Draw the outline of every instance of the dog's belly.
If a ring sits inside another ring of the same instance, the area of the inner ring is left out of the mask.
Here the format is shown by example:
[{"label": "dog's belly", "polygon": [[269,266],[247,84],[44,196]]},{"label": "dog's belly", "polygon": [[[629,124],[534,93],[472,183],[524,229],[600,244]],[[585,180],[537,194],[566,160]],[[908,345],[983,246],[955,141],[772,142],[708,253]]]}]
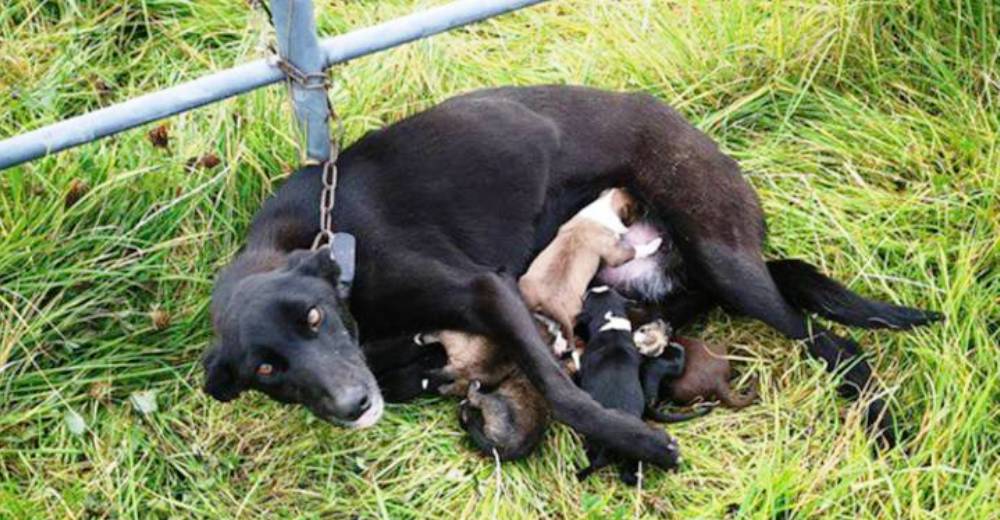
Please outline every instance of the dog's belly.
[{"label": "dog's belly", "polygon": [[629,298],[649,302],[661,302],[680,286],[679,272],[680,264],[680,257],[668,235],[648,221],[640,221],[630,226],[623,239],[632,246],[639,247],[658,238],[664,239],[658,251],[650,256],[634,259],[618,267],[604,267],[597,274],[598,283],[610,286]]}]

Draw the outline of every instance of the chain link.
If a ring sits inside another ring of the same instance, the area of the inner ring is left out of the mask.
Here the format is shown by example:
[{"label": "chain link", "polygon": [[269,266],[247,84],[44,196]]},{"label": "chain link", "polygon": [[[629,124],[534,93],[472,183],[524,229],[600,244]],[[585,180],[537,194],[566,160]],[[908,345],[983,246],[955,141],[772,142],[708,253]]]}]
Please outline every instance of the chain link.
[{"label": "chain link", "polygon": [[333,214],[338,176],[338,171],[336,163],[336,151],[338,147],[334,146],[330,158],[322,166],[322,188],[320,196],[320,212],[319,219],[320,229],[313,242],[312,249],[316,250],[325,244],[332,246],[334,233],[333,228]]},{"label": "chain link", "polygon": [[336,137],[331,139],[331,149],[329,158],[321,164],[323,169],[321,176],[322,184],[319,208],[319,231],[314,239],[311,249],[315,250],[325,245],[331,245],[331,254],[334,234],[333,215],[338,177],[337,161],[339,156],[341,140],[344,134],[344,127],[342,119],[338,117],[329,96],[329,91],[331,84],[325,72],[306,74],[290,62],[281,57],[271,48],[273,62],[285,75],[289,83],[293,82],[305,89],[322,89],[327,92],[326,98],[328,109],[328,120],[337,126]]}]

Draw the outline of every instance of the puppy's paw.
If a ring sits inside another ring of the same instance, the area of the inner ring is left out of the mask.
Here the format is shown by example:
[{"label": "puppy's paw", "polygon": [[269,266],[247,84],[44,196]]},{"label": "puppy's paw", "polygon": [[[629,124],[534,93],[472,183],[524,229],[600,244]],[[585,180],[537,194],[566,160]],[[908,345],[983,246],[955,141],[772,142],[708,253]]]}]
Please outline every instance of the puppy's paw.
[{"label": "puppy's paw", "polygon": [[437,369],[430,369],[422,371],[421,386],[422,390],[431,393],[437,393],[443,395],[453,395],[450,390],[458,383],[452,374],[445,368],[439,368]]},{"label": "puppy's paw", "polygon": [[440,343],[440,340],[438,335],[434,333],[416,333],[413,338],[413,343],[420,346],[425,346]]}]

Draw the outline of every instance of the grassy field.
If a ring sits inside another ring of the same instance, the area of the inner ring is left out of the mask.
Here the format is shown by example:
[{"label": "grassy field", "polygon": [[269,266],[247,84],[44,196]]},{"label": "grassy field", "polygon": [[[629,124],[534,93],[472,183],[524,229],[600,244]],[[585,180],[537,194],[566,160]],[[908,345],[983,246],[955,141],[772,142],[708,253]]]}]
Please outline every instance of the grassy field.
[{"label": "grassy field", "polygon": [[[547,4],[335,68],[333,98],[346,123],[348,141],[464,90],[503,84],[570,83],[649,92],[678,108],[741,162],[769,214],[769,255],[805,257],[867,296],[944,311],[948,322],[908,333],[848,332],[863,345],[910,435],[904,448],[875,457],[860,422],[862,407],[837,399],[834,381],[796,345],[757,323],[714,313],[688,333],[730,345],[740,374],[760,378],[762,402],[739,413],[724,411],[668,430],[680,440],[687,464],[679,473],[648,472],[640,490],[623,487],[609,470],[582,484],[573,477],[584,456],[577,435],[554,426],[536,456],[500,468],[471,452],[455,419],[455,402],[435,399],[390,408],[377,428],[349,434],[255,395],[224,406],[202,395],[199,357],[211,338],[207,306],[213,275],[238,248],[252,212],[299,160],[286,93],[276,86],[169,120],[167,149],[151,146],[146,127],[0,173],[0,518],[502,517],[1000,518],[1000,74],[1000,5],[993,0],[609,1],[556,0]],[[0,138],[258,57],[272,37],[264,15],[234,0],[8,0],[0,8]],[[433,2],[319,0],[321,32],[341,33],[425,7]],[[219,165],[188,167],[190,159],[216,154]],[[145,415],[136,392],[158,405]]]}]

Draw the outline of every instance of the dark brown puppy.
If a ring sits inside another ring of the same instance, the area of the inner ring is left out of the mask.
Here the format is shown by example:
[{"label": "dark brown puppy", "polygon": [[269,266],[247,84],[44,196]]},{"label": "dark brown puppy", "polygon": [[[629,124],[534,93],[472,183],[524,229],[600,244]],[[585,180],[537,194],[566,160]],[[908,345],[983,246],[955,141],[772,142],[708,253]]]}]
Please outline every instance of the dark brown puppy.
[{"label": "dark brown puppy", "polygon": [[512,460],[524,457],[531,453],[541,439],[549,420],[549,409],[544,398],[530,382],[508,353],[482,336],[455,331],[442,331],[436,334],[419,335],[417,341],[422,344],[441,343],[447,355],[448,363],[441,371],[441,379],[452,381],[437,388],[441,394],[467,398],[460,406],[460,422],[470,435],[475,446],[486,455],[496,454],[501,460]]},{"label": "dark brown puppy", "polygon": [[523,372],[518,369],[491,391],[485,390],[477,380],[470,384],[466,400],[461,403],[459,411],[460,423],[469,434],[474,445],[484,454],[496,456],[503,461],[520,459],[530,454],[541,440],[549,420],[549,408],[544,398],[532,385]]},{"label": "dark brown puppy", "polygon": [[690,405],[701,401],[718,400],[726,407],[738,410],[750,405],[756,399],[756,390],[751,390],[747,395],[735,395],[730,386],[731,370],[730,363],[726,357],[727,351],[724,346],[710,344],[696,339],[677,337],[672,340],[684,348],[685,368],[680,377],[675,379],[665,379],[661,388],[665,390],[660,397],[682,405]]}]

